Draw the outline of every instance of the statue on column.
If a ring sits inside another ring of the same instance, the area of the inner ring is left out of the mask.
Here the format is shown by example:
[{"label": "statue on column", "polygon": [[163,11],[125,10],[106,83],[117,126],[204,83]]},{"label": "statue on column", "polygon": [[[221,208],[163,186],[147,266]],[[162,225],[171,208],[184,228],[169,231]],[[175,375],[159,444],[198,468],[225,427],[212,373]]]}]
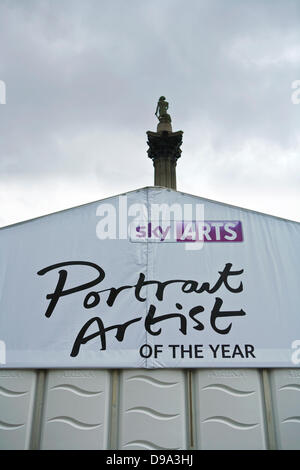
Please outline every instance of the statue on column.
[{"label": "statue on column", "polygon": [[171,132],[172,132],[171,123],[171,118],[169,114],[167,112],[169,105],[169,104],[164,96],[161,96],[158,101],[155,114],[157,117],[159,121],[158,128],[157,127],[158,132],[164,130]]}]

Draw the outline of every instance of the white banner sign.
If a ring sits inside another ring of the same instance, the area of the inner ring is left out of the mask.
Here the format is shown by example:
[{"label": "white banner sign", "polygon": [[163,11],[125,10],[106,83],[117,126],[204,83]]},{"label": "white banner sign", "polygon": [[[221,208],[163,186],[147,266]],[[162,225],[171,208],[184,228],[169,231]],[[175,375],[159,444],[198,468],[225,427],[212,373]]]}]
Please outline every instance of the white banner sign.
[{"label": "white banner sign", "polygon": [[299,257],[300,245],[300,224],[161,188],[147,188],[36,219],[0,230],[0,368],[85,368],[234,367],[297,367],[300,363]]}]

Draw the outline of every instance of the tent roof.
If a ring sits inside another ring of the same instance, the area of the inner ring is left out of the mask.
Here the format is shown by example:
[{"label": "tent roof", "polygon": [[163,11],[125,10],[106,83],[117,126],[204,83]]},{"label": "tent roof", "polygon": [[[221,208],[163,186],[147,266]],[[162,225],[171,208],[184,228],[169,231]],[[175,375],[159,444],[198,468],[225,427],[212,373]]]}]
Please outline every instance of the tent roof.
[{"label": "tent roof", "polygon": [[137,189],[109,196],[106,198],[101,199],[64,209],[30,219],[29,219],[12,224],[6,226],[0,227],[0,230],[37,220],[41,218],[47,217],[56,214],[61,213],[82,207],[88,206],[88,205],[103,201],[117,197],[126,195],[132,193],[147,190],[164,190],[170,192],[178,193],[184,195],[200,200],[221,205],[238,209],[256,214],[274,218],[278,220],[300,224],[299,222],[293,220],[280,217],[273,215],[234,205],[206,198],[181,191],[174,190],[169,188],[157,186],[145,186],[147,187],[137,188]]}]

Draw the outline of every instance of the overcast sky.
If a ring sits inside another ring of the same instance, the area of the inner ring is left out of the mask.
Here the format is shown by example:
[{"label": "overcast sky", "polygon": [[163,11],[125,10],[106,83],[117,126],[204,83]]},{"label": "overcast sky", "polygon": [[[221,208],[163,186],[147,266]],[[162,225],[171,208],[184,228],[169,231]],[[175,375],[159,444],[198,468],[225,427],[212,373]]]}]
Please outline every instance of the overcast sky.
[{"label": "overcast sky", "polygon": [[159,95],[167,96],[174,131],[184,130],[183,154],[177,165],[178,190],[216,200],[299,221],[300,171],[300,106],[292,103],[292,83],[300,78],[300,0],[0,0],[0,78],[6,85],[6,104],[0,104],[0,226],[5,225],[153,184],[153,165],[147,157],[146,130],[156,130],[157,121],[154,113]]}]

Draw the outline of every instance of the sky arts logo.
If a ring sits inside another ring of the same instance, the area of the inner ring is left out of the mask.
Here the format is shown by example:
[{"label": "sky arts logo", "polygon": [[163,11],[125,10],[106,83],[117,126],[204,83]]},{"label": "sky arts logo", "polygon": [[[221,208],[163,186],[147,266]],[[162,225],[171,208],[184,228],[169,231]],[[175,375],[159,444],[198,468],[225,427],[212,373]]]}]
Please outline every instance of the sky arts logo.
[{"label": "sky arts logo", "polygon": [[142,222],[131,227],[131,241],[167,242],[179,242],[188,243],[192,242],[196,243],[203,242],[243,242],[242,225],[240,221],[162,221],[158,222],[152,221],[145,224]]},{"label": "sky arts logo", "polygon": [[191,222],[187,222],[177,223],[176,226],[177,242],[243,242],[242,225],[240,221],[207,221],[201,222],[193,221]]},{"label": "sky arts logo", "polygon": [[206,242],[243,242],[242,225],[240,221],[232,220],[205,220],[204,211],[204,204],[194,203],[175,203],[171,204],[163,203],[136,203],[128,204],[127,195],[119,196],[117,203],[101,203],[96,210],[96,215],[98,219],[96,226],[96,236],[101,240],[124,240],[128,239],[132,242],[183,242],[185,250],[201,250]]}]

